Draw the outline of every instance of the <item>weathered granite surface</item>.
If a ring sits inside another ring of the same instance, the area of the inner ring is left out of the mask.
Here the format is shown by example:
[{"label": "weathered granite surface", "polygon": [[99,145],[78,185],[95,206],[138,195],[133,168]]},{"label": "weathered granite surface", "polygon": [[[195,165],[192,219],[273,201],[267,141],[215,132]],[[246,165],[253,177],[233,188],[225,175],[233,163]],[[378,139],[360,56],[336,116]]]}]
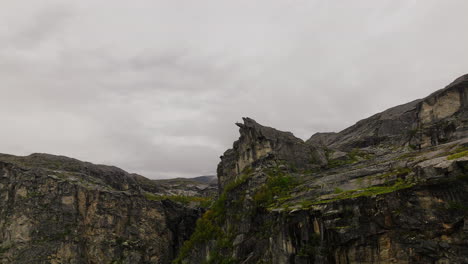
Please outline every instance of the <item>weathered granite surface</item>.
[{"label": "weathered granite surface", "polygon": [[468,83],[468,75],[464,75],[454,81],[449,85],[443,89],[437,91],[423,99],[413,101],[409,103],[391,108],[387,110],[360,121],[354,125],[338,133],[319,133],[312,136],[307,142],[310,143],[321,143],[331,148],[343,150],[349,150],[353,148],[359,148],[382,145],[391,146],[408,146],[425,147],[466,137],[467,133],[466,124],[468,121],[467,111],[468,105],[468,96],[466,90]]},{"label": "weathered granite surface", "polygon": [[190,240],[184,244],[176,263],[371,263],[468,263],[468,168],[467,105],[468,75],[464,75],[446,87],[425,98],[392,108],[362,121],[338,133],[323,133],[312,136],[305,144],[291,134],[264,127],[247,118],[240,125],[240,139],[222,156],[218,169],[220,184],[220,199],[203,216]]},{"label": "weathered granite surface", "polygon": [[270,127],[263,126],[259,124],[254,120],[249,118],[243,118],[244,123],[237,123],[241,137],[233,144],[233,148],[226,151],[222,157],[217,169],[220,189],[222,189],[226,183],[236,179],[246,168],[253,167],[265,160],[273,159],[286,162],[293,167],[311,169],[319,168],[327,164],[325,153],[323,149],[313,144],[307,144],[302,140],[296,137],[291,132],[283,132]]}]

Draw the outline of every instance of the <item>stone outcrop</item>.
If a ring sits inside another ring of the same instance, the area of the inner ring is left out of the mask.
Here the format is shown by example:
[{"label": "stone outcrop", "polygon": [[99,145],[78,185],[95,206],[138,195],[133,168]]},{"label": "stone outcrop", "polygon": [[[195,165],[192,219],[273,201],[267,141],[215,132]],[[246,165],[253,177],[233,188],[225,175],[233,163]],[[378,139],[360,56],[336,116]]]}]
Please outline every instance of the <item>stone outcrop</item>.
[{"label": "stone outcrop", "polygon": [[221,188],[227,183],[238,178],[246,168],[249,168],[267,160],[275,160],[279,162],[283,162],[296,169],[314,169],[326,165],[326,159],[324,150],[312,144],[307,144],[302,140],[296,137],[290,132],[283,132],[270,127],[262,126],[252,119],[248,118],[243,118],[244,123],[237,123],[241,137],[233,144],[233,148],[226,151],[222,157],[217,171],[219,183]]},{"label": "stone outcrop", "polygon": [[354,125],[338,133],[319,133],[311,137],[307,142],[312,143],[318,143],[323,142],[329,148],[349,151],[354,148],[360,148],[382,146],[386,147],[397,146],[404,146],[425,147],[435,145],[453,140],[462,138],[468,135],[466,131],[468,99],[467,91],[468,87],[468,75],[464,75],[456,80],[446,87],[434,93],[423,99],[418,100],[402,105],[394,107],[358,122]]},{"label": "stone outcrop", "polygon": [[203,211],[195,206],[189,206],[166,199],[150,199],[156,197],[135,179],[135,176],[115,167],[96,165],[65,157],[42,154],[34,154],[26,157],[19,157],[8,155],[0,155],[0,263],[76,263],[170,263],[183,241],[187,240],[193,231],[195,223]]},{"label": "stone outcrop", "polygon": [[193,236],[183,247],[175,263],[292,263],[296,264],[327,263],[468,263],[468,138],[466,132],[466,91],[468,87],[468,74],[443,89],[423,99],[395,107],[358,122],[353,126],[338,133],[323,133],[314,135],[305,143],[290,134],[260,125],[250,119],[244,119],[244,124],[240,124],[240,137],[221,159],[218,169],[220,184],[220,198],[199,221]]}]

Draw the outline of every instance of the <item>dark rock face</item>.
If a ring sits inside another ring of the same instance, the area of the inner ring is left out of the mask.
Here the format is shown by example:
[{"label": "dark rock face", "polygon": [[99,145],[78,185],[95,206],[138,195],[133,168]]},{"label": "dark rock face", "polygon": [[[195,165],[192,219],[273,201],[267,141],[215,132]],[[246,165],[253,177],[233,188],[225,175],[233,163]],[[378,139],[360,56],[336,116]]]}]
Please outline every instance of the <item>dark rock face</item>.
[{"label": "dark rock face", "polygon": [[196,221],[203,212],[199,209],[185,206],[169,200],[153,201],[146,198],[143,194],[145,190],[133,176],[118,168],[91,164],[64,157],[42,154],[36,154],[26,157],[17,157],[3,154],[0,158],[0,263],[160,263],[170,263],[183,241],[190,237]]},{"label": "dark rock face", "polygon": [[327,263],[468,263],[468,138],[466,132],[466,91],[468,87],[468,74],[443,89],[423,99],[389,109],[359,122],[355,125],[338,133],[323,133],[314,135],[305,144],[291,134],[265,127],[248,118],[240,125],[240,137],[221,159],[218,169],[220,184],[220,198],[197,225],[194,235],[185,245],[175,263],[292,263],[296,264]]}]

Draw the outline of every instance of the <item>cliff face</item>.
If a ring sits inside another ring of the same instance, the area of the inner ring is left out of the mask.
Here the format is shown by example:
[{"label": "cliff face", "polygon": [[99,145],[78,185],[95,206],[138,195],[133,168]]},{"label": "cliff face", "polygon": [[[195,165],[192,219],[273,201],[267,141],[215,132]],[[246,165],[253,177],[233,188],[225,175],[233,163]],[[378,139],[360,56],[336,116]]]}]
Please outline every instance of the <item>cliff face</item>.
[{"label": "cliff face", "polygon": [[221,189],[228,183],[237,179],[245,169],[255,167],[264,161],[271,160],[282,161],[289,164],[292,168],[311,169],[316,169],[326,165],[326,159],[324,150],[312,144],[307,144],[302,140],[294,136],[292,133],[279,131],[273,128],[267,127],[260,125],[252,119],[248,118],[243,118],[244,122],[235,124],[240,127],[240,138],[233,144],[233,148],[226,151],[222,157],[217,169],[219,184]]},{"label": "cliff face", "polygon": [[239,126],[240,138],[224,154],[218,167],[218,184],[208,177],[193,179],[150,180],[114,167],[97,165],[65,157],[42,154],[19,157],[0,154],[0,263],[172,263],[267,263],[281,264],[340,263],[468,263],[468,103],[467,98],[468,74],[425,98],[395,107],[361,121],[338,133],[319,133],[305,142],[290,133],[263,126],[246,117]]},{"label": "cliff face", "polygon": [[344,150],[350,150],[354,148],[374,147],[380,145],[387,146],[399,146],[426,147],[466,137],[467,136],[466,125],[468,118],[467,114],[468,100],[466,89],[468,82],[468,75],[464,75],[456,80],[446,87],[432,94],[425,98],[392,108],[368,118],[360,121],[354,125],[338,133],[319,133],[312,136],[307,142],[310,143],[321,144],[330,148]]},{"label": "cliff face", "polygon": [[220,195],[218,200],[197,223],[196,231],[184,245],[175,263],[408,263],[468,263],[468,150],[466,98],[468,87],[468,76],[463,76],[445,88],[423,99],[393,108],[359,122],[355,125],[338,133],[316,134],[305,143],[288,133],[261,126],[251,119],[244,119],[244,124],[240,124],[240,137],[221,159],[218,169]]},{"label": "cliff face", "polygon": [[201,215],[202,211],[197,204],[188,205],[172,201],[169,196],[160,197],[150,191],[147,187],[159,188],[157,184],[140,184],[141,178],[114,167],[95,165],[64,157],[42,154],[34,154],[27,157],[19,157],[8,155],[0,155],[0,263],[146,263],[170,263],[183,241],[191,235],[196,220]]}]

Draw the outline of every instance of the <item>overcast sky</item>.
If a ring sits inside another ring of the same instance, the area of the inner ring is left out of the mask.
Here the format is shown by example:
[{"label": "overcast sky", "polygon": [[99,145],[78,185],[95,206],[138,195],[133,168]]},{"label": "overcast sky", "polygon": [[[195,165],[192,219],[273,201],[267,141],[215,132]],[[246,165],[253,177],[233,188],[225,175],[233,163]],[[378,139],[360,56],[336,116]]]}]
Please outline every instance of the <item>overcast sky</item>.
[{"label": "overcast sky", "polygon": [[0,0],[0,152],[20,155],[41,152],[64,155],[97,163],[111,164],[153,178],[184,177],[214,174],[220,156],[239,135],[234,123],[248,115],[263,124],[292,132],[305,140],[316,132],[339,131],[368,116],[395,105],[423,97],[443,87],[457,77],[468,72],[468,0],[438,0],[370,0],[364,1],[262,0],[165,1],[91,0],[68,1],[58,0],[24,1]]}]

